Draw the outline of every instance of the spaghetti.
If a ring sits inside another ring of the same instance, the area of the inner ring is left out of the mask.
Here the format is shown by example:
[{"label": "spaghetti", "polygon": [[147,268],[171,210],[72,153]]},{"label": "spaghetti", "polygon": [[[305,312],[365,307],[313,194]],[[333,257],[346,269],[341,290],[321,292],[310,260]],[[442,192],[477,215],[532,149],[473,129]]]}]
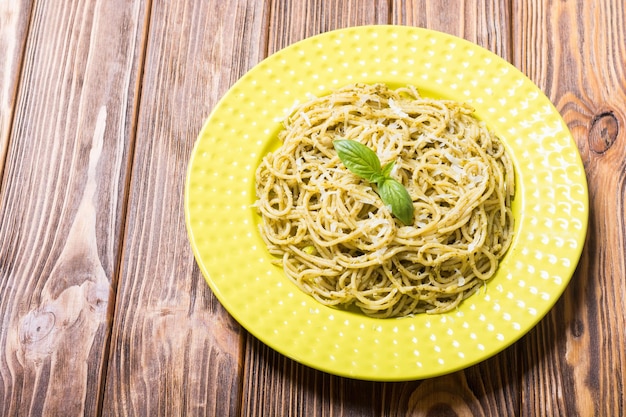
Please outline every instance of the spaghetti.
[{"label": "spaghetti", "polygon": [[[261,216],[260,231],[271,254],[276,256],[288,277],[301,289],[325,305],[355,307],[373,318],[399,317],[423,312],[439,313],[451,310],[493,276],[512,239],[513,225],[511,202],[514,191],[514,174],[512,164],[501,141],[472,115],[474,109],[463,103],[421,97],[414,87],[393,90],[382,84],[355,84],[297,106],[284,123],[286,128],[280,132],[281,147],[264,157],[256,173],[256,206]],[[414,209],[412,225],[406,226],[396,219],[377,194],[375,186],[350,172],[341,162],[333,146],[336,139],[355,140],[375,151],[383,165],[395,161],[391,175],[408,190]]]}]

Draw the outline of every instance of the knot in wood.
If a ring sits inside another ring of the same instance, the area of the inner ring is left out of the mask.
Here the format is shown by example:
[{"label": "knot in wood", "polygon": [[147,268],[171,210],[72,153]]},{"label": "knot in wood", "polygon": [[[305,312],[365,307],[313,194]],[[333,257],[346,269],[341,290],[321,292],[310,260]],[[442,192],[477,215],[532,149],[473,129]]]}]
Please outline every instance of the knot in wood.
[{"label": "knot in wood", "polygon": [[49,311],[34,310],[30,312],[22,319],[19,334],[20,342],[26,346],[36,343],[43,339],[51,333],[54,327],[56,320],[55,314]]},{"label": "knot in wood", "polygon": [[458,417],[459,415],[450,405],[443,403],[437,403],[432,406],[428,411],[426,417]]},{"label": "knot in wood", "polygon": [[612,111],[604,111],[594,116],[591,122],[588,139],[590,148],[594,153],[601,154],[605,153],[616,141],[619,131],[619,122]]}]

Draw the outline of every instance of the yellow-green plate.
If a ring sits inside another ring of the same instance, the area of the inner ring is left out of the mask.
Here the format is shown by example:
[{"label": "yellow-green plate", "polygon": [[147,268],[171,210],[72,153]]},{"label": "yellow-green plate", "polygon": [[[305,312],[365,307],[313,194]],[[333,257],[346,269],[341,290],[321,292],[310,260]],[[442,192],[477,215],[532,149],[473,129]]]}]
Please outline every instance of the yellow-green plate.
[{"label": "yellow-green plate", "polygon": [[[578,262],[586,235],[588,212],[587,182],[578,149],[560,115],[541,91],[517,69],[491,52],[459,38],[431,30],[398,26],[364,26],[328,32],[293,44],[262,61],[238,81],[219,102],[199,134],[189,165],[185,191],[185,215],[190,240],[198,265],[218,300],[246,330],[275,350],[303,364],[333,374],[367,380],[409,380],[435,376],[461,369],[494,355],[524,335],[549,311],[566,287]],[[276,135],[283,119],[295,104],[354,82],[383,82],[393,87],[413,84],[425,95],[471,102],[477,114],[504,141],[513,158],[516,172],[515,238],[495,277],[478,293],[465,300],[457,310],[441,315],[422,315],[400,319],[376,319],[323,306],[296,288],[272,262],[257,229],[259,219],[253,207],[255,171],[262,157],[277,145]]]}]

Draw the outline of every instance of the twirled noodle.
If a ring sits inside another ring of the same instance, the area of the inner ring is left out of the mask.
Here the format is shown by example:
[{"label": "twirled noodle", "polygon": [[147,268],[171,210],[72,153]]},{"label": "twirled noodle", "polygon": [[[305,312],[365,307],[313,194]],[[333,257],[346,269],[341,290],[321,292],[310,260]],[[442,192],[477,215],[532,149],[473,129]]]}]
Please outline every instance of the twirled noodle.
[{"label": "twirled noodle", "polygon": [[[513,220],[510,204],[514,191],[514,174],[511,162],[501,141],[472,115],[473,109],[459,102],[422,98],[412,86],[393,90],[382,84],[370,85],[357,84],[340,89],[327,96],[313,99],[297,107],[285,121],[285,129],[279,133],[282,147],[264,157],[256,173],[257,208],[262,218],[260,230],[271,254],[276,255],[286,274],[304,291],[325,305],[357,306],[366,315],[383,318],[404,316],[422,312],[437,313],[451,310],[493,275],[512,238]],[[376,151],[383,166],[395,160],[392,175],[407,188],[414,204],[414,223],[408,227],[395,219],[368,182],[347,170],[339,159],[333,145],[335,139],[353,139]]]}]

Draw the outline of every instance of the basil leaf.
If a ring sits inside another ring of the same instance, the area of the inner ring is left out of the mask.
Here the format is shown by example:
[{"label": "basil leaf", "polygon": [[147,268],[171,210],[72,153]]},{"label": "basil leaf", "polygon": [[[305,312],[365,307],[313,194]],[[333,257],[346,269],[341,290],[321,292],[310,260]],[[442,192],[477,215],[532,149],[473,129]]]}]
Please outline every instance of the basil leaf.
[{"label": "basil leaf", "polygon": [[380,161],[375,152],[366,146],[354,140],[334,140],[333,145],[337,152],[340,159],[347,169],[359,176],[371,182],[377,182],[378,178],[381,174],[381,166]]},{"label": "basil leaf", "polygon": [[406,225],[411,225],[413,222],[413,215],[414,209],[412,200],[406,188],[399,182],[392,178],[387,177],[383,182],[378,184],[378,193],[385,205],[391,206],[392,214],[397,217],[400,221]]},{"label": "basil leaf", "polygon": [[413,213],[414,209],[412,200],[406,188],[398,181],[390,177],[395,162],[390,162],[383,169],[378,157],[375,152],[366,146],[354,140],[334,140],[333,145],[337,152],[340,159],[346,168],[355,174],[378,185],[378,193],[384,204],[391,207],[392,214],[397,217],[400,221],[406,225],[411,225],[413,222]]},{"label": "basil leaf", "polygon": [[390,177],[391,171],[392,171],[395,164],[395,161],[392,161],[382,168],[382,174],[386,177]]},{"label": "basil leaf", "polygon": [[369,181],[374,183],[378,185],[379,184],[383,183],[384,181],[388,179],[388,177],[387,177],[381,173],[377,173],[373,175]]}]

